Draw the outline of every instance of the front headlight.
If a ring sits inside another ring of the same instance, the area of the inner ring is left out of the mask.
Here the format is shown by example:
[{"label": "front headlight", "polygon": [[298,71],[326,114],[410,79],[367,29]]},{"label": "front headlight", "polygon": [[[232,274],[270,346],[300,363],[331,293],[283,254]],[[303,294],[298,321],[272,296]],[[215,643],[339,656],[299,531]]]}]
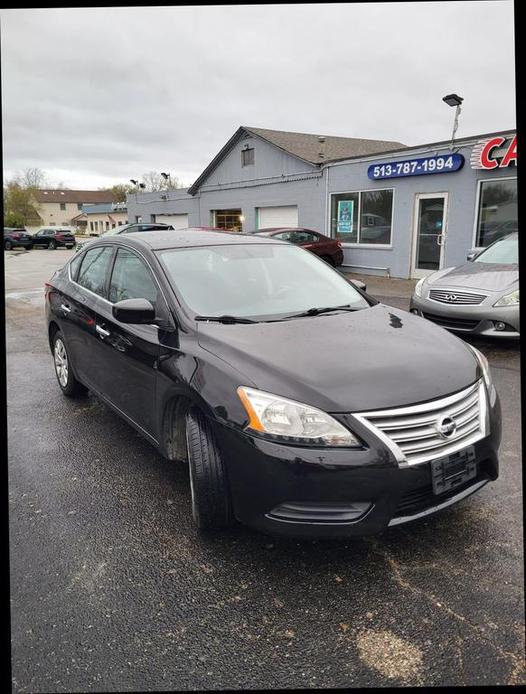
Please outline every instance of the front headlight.
[{"label": "front headlight", "polygon": [[489,364],[487,358],[477,349],[471,345],[467,343],[465,343],[467,347],[469,347],[474,354],[481,368],[483,375],[484,380],[488,389],[489,390],[492,383],[492,379]]},{"label": "front headlight", "polygon": [[415,284],[414,292],[416,296],[421,297],[422,293],[423,287],[427,279],[428,278],[423,278],[418,281],[416,285]]},{"label": "front headlight", "polygon": [[261,433],[270,435],[285,442],[320,446],[359,447],[362,445],[355,436],[330,415],[316,408],[290,400],[280,396],[245,387],[240,387],[236,390],[249,418],[248,428]]},{"label": "front headlight", "polygon": [[494,307],[511,306],[519,305],[519,288],[510,293],[501,297],[494,305]]}]

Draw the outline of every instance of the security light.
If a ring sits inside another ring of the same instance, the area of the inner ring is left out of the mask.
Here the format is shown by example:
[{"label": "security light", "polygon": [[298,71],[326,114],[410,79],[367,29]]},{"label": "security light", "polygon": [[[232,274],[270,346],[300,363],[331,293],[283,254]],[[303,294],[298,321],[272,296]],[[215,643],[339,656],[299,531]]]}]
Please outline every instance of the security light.
[{"label": "security light", "polygon": [[161,174],[160,175],[166,180],[170,178],[170,174],[169,173],[161,172]]},{"label": "security light", "polygon": [[130,179],[130,181],[133,185],[137,186],[138,185],[138,181],[133,179]]},{"label": "security light", "polygon": [[443,97],[443,101],[448,105],[455,108],[455,112],[453,128],[450,149],[454,151],[453,149],[455,137],[456,132],[458,128],[458,121],[461,110],[461,104],[464,99],[456,94],[452,93]]},{"label": "security light", "polygon": [[452,93],[454,94],[445,95],[447,96],[443,97],[443,101],[447,104],[452,107],[455,106],[460,106],[462,102],[464,99],[456,94]]},{"label": "security light", "polygon": [[139,183],[139,188],[144,189],[146,188],[146,185],[143,183]]}]

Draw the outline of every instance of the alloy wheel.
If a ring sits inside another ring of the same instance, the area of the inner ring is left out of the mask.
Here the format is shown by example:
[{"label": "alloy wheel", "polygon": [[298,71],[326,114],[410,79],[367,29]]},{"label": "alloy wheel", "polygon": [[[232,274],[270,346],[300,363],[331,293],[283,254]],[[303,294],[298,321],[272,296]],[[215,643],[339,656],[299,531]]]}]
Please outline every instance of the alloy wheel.
[{"label": "alloy wheel", "polygon": [[54,354],[55,368],[60,385],[64,388],[66,387],[68,380],[68,358],[64,344],[60,338],[58,338],[55,343],[54,350]]}]

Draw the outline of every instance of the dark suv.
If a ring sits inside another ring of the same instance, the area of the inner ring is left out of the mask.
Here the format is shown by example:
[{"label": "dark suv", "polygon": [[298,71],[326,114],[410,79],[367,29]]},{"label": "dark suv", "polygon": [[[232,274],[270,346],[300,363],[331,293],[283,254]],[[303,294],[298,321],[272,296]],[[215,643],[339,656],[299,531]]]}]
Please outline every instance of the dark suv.
[{"label": "dark suv", "polygon": [[73,234],[69,229],[55,228],[42,228],[32,236],[33,247],[45,247],[53,250],[59,247],[73,248],[77,243]]},{"label": "dark suv", "polygon": [[29,251],[33,246],[33,240],[31,235],[27,232],[25,228],[8,228],[4,227],[4,250],[10,250],[15,247],[22,247]]}]

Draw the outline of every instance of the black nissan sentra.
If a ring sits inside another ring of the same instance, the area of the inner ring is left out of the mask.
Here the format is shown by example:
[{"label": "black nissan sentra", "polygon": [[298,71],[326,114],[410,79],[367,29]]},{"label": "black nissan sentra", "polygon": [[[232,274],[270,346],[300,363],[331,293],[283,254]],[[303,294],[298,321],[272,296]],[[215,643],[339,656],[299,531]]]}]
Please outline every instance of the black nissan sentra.
[{"label": "black nissan sentra", "polygon": [[142,233],[100,239],[68,262],[46,285],[46,307],[50,346],[60,387],[67,397],[91,390],[172,461],[189,461],[192,514],[199,529],[224,527],[235,519],[264,531],[297,536],[347,536],[368,534],[433,513],[469,496],[498,475],[497,451],[501,435],[500,405],[485,356],[439,326],[376,301],[308,251],[271,238],[196,230]]}]

